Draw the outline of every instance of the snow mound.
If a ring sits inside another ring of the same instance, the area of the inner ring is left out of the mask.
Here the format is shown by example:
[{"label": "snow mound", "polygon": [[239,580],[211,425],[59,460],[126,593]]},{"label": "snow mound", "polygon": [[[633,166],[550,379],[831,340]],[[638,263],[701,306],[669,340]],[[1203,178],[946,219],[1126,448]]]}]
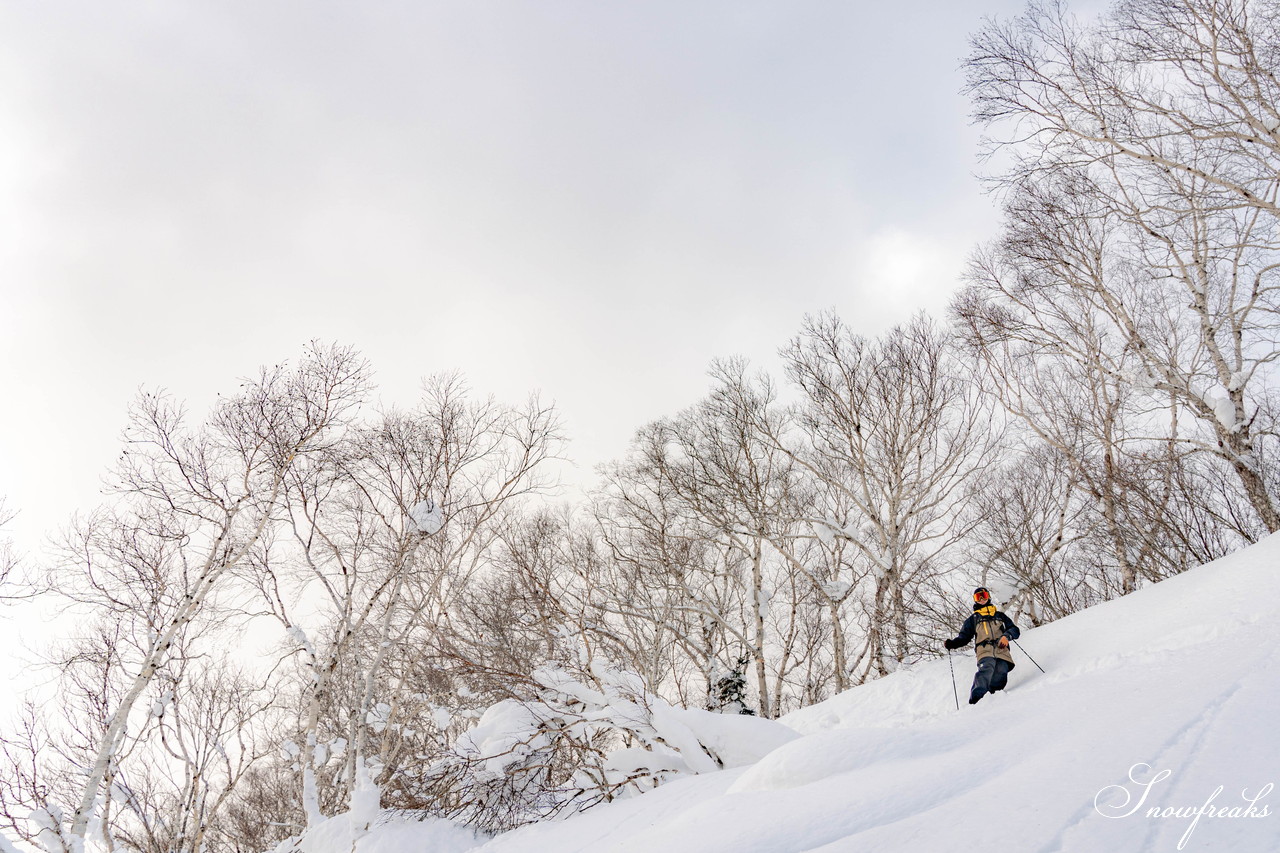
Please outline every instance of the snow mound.
[{"label": "snow mound", "polygon": [[800,787],[841,774],[865,769],[879,763],[895,759],[911,758],[948,751],[957,745],[955,739],[930,730],[902,729],[853,729],[819,732],[776,749],[745,771],[728,789],[729,793],[776,790]]},{"label": "snow mound", "polygon": [[385,816],[382,821],[368,828],[357,816],[347,813],[329,818],[308,831],[300,838],[280,845],[271,853],[468,853],[485,839],[477,833],[447,821],[433,818],[418,820]]},{"label": "snow mound", "polygon": [[667,712],[691,731],[700,743],[714,754],[726,769],[755,763],[783,745],[800,737],[798,732],[778,722],[749,715],[716,713],[703,710],[671,708]]}]

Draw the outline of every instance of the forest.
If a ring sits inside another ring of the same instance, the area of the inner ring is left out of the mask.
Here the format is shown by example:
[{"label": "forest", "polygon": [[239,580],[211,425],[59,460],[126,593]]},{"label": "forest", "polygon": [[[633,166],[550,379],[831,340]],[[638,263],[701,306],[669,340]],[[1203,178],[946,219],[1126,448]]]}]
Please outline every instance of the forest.
[{"label": "forest", "polygon": [[581,497],[567,499],[555,471],[573,451],[554,408],[539,397],[500,402],[455,374],[432,375],[409,406],[380,404],[367,360],[347,345],[312,342],[293,360],[261,369],[193,419],[184,401],[145,391],[134,401],[105,505],[78,517],[46,563],[1,553],[0,598],[54,602],[79,628],[46,651],[57,702],[33,701],[0,731],[0,852],[27,841],[51,853],[111,850],[180,853],[267,850],[364,798],[383,808],[443,817],[491,834],[576,811],[720,765],[714,744],[678,713],[688,709],[772,719],[940,654],[980,583],[1024,628],[1044,624],[1234,552],[1280,529],[1280,16],[1273,0],[1121,0],[1097,20],[1080,20],[1065,3],[1035,0],[1018,19],[990,22],[973,35],[964,65],[973,118],[987,132],[984,179],[1004,211],[1001,231],[972,252],[945,317],[920,315],[878,337],[864,337],[833,312],[811,315],[780,348],[777,374],[732,357],[712,363],[704,397],[637,427],[626,455],[600,467]]}]

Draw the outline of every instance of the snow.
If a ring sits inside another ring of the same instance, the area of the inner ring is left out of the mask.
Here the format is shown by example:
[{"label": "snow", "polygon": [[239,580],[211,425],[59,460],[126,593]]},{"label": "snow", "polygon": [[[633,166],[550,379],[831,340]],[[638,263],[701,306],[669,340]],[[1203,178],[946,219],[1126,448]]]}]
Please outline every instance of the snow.
[{"label": "snow", "polygon": [[1203,396],[1204,402],[1208,405],[1223,428],[1229,431],[1234,430],[1237,424],[1235,406],[1226,389],[1220,388],[1213,388]]},{"label": "snow", "polygon": [[748,765],[759,761],[774,750],[799,737],[798,733],[783,724],[749,715],[716,713],[698,709],[668,708],[668,714],[691,731],[701,745],[714,754],[726,769]]},{"label": "snow", "polygon": [[484,839],[473,832],[443,820],[431,819],[422,821],[384,816],[382,822],[366,830],[360,817],[345,813],[328,819],[307,833],[306,837],[297,843],[285,841],[270,853],[376,853],[467,853],[475,848]]},{"label": "snow", "polygon": [[352,792],[347,816],[353,826],[368,828],[377,822],[380,816],[380,791],[373,783],[365,759],[356,759],[356,783]]},{"label": "snow", "polygon": [[304,629],[296,625],[292,625],[286,629],[286,635],[299,650],[303,651],[313,658],[315,657],[315,650]]},{"label": "snow", "polygon": [[641,771],[650,774],[667,774],[680,772],[685,767],[677,755],[669,750],[663,751],[652,750],[641,747],[632,747],[613,751],[608,754],[604,763],[605,774],[611,779],[637,778]]},{"label": "snow", "polygon": [[366,721],[374,732],[382,732],[387,728],[390,718],[392,709],[390,705],[386,703],[379,703],[366,713]]},{"label": "snow", "polygon": [[[1280,774],[1280,740],[1274,722],[1280,691],[1280,535],[1245,551],[1040,628],[1024,630],[1020,643],[1048,671],[1042,674],[1018,648],[1009,690],[970,706],[962,702],[975,664],[972,652],[953,656],[962,705],[957,711],[948,661],[944,657],[910,667],[775,721],[666,708],[660,726],[679,725],[714,747],[727,769],[677,778],[655,789],[563,819],[534,824],[490,839],[463,840],[462,830],[445,822],[380,826],[356,842],[303,848],[309,853],[444,851],[448,853],[602,853],[606,851],[776,853],[862,851],[969,851],[987,842],[1012,850],[1071,851],[1233,850],[1258,853],[1280,850],[1280,797],[1273,788]],[[643,757],[630,753],[613,756],[621,767]]]},{"label": "snow", "polygon": [[442,510],[432,499],[428,498],[415,504],[410,511],[410,517],[417,531],[425,535],[435,535],[443,526],[444,521]]},{"label": "snow", "polygon": [[859,728],[819,732],[773,751],[741,775],[729,788],[730,793],[779,790],[797,788],[841,774],[869,768],[887,760],[930,754],[947,748],[950,743],[929,730],[872,728]]},{"label": "snow", "polygon": [[159,697],[154,701],[150,710],[150,716],[157,718],[162,718],[169,706],[173,703],[174,695],[172,690],[167,690]]},{"label": "snow", "polygon": [[820,522],[815,522],[811,525],[815,535],[823,545],[831,545],[834,541],[836,533],[839,529],[837,522],[832,517],[828,517]]},{"label": "snow", "polygon": [[1142,393],[1154,391],[1158,384],[1158,380],[1142,366],[1137,366],[1123,373],[1122,378],[1130,383],[1133,389],[1137,392]]},{"label": "snow", "polygon": [[457,748],[461,754],[470,757],[485,757],[482,768],[495,777],[503,773],[509,765],[517,762],[532,749],[532,745],[540,743],[546,737],[531,735],[540,729],[540,719],[526,706],[514,700],[506,700],[488,708],[476,725],[459,739]]},{"label": "snow", "polygon": [[768,619],[770,612],[770,605],[773,595],[772,591],[761,588],[756,592],[756,605],[761,619]]},{"label": "snow", "polygon": [[983,586],[987,588],[992,600],[998,607],[1002,607],[1002,602],[1007,602],[1012,600],[1018,591],[1016,584],[1011,582],[1004,578],[993,578],[989,581],[984,580]]},{"label": "snow", "polygon": [[836,580],[822,585],[823,592],[830,598],[837,601],[842,601],[852,588],[852,585],[848,582],[840,580]]}]

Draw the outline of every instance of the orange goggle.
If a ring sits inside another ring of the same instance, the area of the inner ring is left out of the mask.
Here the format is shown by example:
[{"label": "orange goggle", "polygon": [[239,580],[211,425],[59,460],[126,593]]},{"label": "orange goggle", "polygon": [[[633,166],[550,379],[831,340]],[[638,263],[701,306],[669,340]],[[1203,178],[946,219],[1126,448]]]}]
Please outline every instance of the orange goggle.
[{"label": "orange goggle", "polygon": [[980,603],[990,600],[990,594],[985,590],[978,590],[973,595],[974,601]]}]

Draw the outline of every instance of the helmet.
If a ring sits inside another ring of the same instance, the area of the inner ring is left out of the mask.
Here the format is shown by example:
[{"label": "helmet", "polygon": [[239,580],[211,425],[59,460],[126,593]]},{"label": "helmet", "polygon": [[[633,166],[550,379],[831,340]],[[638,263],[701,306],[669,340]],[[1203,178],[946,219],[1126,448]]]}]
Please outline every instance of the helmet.
[{"label": "helmet", "polygon": [[973,592],[973,597],[975,602],[982,603],[989,601],[991,597],[989,591],[984,587],[978,587]]}]

